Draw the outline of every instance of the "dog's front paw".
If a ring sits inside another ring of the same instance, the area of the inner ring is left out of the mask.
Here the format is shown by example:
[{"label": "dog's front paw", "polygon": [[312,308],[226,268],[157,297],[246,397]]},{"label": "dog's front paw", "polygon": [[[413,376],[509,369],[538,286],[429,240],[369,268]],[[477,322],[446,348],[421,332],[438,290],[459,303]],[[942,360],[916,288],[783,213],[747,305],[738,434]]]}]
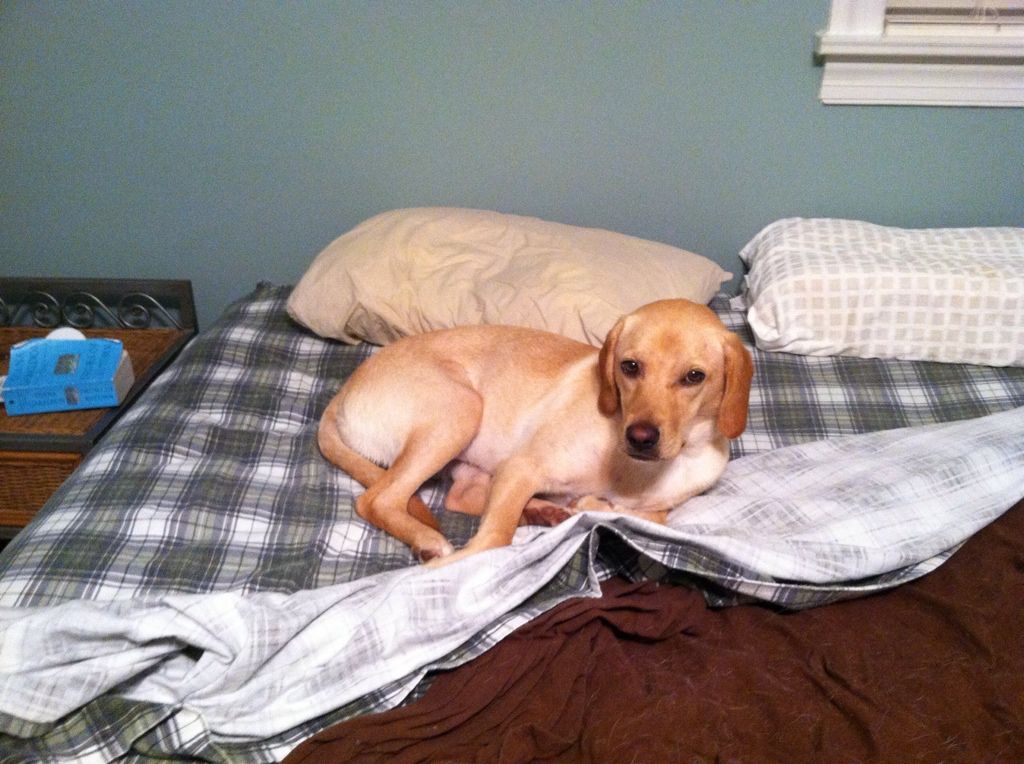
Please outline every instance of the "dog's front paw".
[{"label": "dog's front paw", "polygon": [[573,515],[566,507],[550,503],[533,500],[524,507],[522,518],[524,524],[551,527],[556,526]]}]

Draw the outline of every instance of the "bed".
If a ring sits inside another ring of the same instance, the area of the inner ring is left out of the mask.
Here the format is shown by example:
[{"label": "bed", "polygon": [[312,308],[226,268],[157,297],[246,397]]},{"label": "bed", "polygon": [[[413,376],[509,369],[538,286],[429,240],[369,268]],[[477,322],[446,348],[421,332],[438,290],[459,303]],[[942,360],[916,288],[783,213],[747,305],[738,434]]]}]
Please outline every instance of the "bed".
[{"label": "bed", "polygon": [[[191,342],[0,557],[0,760],[77,760],[342,761],[806,760],[815,758],[1017,761],[1024,753],[1024,441],[1024,364],[909,360],[761,348],[750,319],[758,294],[751,279],[745,298],[713,297],[710,305],[753,352],[756,372],[746,432],[732,444],[733,460],[721,482],[665,527],[606,513],[585,513],[553,528],[520,527],[514,545],[447,568],[424,570],[401,543],[366,525],[351,512],[356,485],[321,458],[314,441],[319,416],[342,381],[376,346],[321,337],[295,321],[293,287],[259,284]],[[421,492],[451,540],[465,542],[476,520],[440,509],[446,479],[440,475]],[[377,326],[364,302],[353,314],[364,326]]]}]

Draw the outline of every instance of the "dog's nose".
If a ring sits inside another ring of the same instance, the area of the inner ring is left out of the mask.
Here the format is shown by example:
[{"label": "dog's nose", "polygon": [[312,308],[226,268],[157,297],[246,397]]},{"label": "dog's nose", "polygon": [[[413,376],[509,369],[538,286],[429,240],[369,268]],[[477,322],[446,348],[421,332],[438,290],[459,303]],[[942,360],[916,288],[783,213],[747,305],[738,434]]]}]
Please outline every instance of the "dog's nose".
[{"label": "dog's nose", "polygon": [[660,430],[654,425],[647,422],[637,422],[626,428],[626,438],[632,448],[638,452],[645,453],[653,450],[658,443],[660,438]]}]

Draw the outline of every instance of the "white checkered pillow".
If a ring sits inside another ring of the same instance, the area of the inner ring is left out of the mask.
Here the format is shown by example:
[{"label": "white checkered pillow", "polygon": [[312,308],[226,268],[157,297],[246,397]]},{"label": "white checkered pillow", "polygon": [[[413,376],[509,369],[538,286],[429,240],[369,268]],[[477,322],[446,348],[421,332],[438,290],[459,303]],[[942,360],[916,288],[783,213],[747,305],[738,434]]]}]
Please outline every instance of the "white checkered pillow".
[{"label": "white checkered pillow", "polygon": [[776,221],[757,234],[739,254],[749,270],[746,279],[748,318],[759,348],[808,355],[841,355],[1024,367],[1024,228],[900,229],[851,220],[793,218]]}]

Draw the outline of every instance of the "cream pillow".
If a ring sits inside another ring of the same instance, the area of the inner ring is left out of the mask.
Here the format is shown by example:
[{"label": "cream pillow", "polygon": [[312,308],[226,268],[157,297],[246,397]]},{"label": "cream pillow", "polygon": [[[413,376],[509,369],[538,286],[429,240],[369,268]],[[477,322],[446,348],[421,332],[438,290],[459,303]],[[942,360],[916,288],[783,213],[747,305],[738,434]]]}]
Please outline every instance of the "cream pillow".
[{"label": "cream pillow", "polygon": [[1024,366],[1024,228],[898,229],[852,220],[791,218],[774,222],[757,235],[739,254],[750,270],[745,278],[748,319],[760,349],[810,355],[838,355],[1007,366]]},{"label": "cream pillow", "polygon": [[584,228],[494,212],[452,208],[420,208],[391,211],[375,216],[337,239],[318,255],[292,293],[287,306],[291,317],[320,335],[354,343],[364,340],[382,345],[406,335],[458,325],[509,324],[544,329],[599,346],[617,318],[643,304],[662,298],[681,297],[707,304],[730,274],[705,257],[666,245],[600,229]]}]

